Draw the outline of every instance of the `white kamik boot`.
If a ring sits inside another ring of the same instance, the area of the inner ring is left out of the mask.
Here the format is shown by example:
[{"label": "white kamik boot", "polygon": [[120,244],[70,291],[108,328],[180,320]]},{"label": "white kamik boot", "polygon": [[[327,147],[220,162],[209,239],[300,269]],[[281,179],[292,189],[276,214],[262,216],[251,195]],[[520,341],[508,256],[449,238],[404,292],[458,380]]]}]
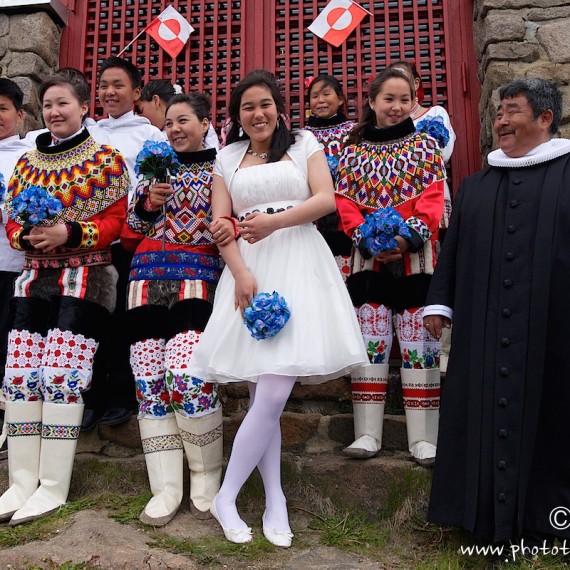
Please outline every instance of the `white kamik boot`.
[{"label": "white kamik boot", "polygon": [[386,391],[389,369],[389,364],[369,364],[358,368],[351,375],[355,441],[343,450],[344,455],[352,458],[365,459],[373,457],[380,451],[382,443],[382,436]]}]

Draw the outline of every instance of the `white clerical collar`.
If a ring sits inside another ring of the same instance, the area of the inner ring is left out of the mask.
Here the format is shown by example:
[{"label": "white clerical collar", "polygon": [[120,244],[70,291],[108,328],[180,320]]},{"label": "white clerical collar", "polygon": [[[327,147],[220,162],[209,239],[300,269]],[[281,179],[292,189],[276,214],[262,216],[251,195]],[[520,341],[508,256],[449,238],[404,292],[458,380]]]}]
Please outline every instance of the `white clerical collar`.
[{"label": "white clerical collar", "polygon": [[551,139],[550,141],[540,144],[522,157],[514,158],[508,156],[500,149],[493,151],[488,155],[487,159],[490,166],[509,168],[517,168],[533,166],[547,162],[569,153],[570,153],[570,139]]}]

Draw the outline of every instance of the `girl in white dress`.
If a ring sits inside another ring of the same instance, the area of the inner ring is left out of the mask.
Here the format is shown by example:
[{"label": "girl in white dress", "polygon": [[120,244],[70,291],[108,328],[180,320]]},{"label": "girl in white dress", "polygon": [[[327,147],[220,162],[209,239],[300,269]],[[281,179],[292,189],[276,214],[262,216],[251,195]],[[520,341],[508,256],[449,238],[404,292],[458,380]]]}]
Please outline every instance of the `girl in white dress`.
[{"label": "girl in white dress", "polygon": [[[290,547],[292,537],[280,476],[281,437],[279,419],[295,382],[316,383],[341,376],[368,360],[352,305],[333,257],[326,243],[312,222],[335,209],[332,180],[323,150],[311,133],[303,130],[292,135],[279,115],[286,110],[274,75],[259,69],[249,74],[232,93],[229,109],[232,127],[228,135],[228,145],[219,153],[214,172],[212,203],[214,217],[237,215],[240,239],[219,248],[227,265],[218,284],[212,315],[190,363],[192,375],[217,382],[249,381],[250,408],[236,435],[224,482],[211,507],[212,513],[220,523],[227,539],[233,542],[250,542],[253,532],[237,513],[236,498],[241,488],[257,466],[261,474],[266,496],[266,509],[262,519],[264,536],[274,545]],[[291,316],[285,327],[274,337],[259,341],[252,338],[243,321],[242,313],[256,293],[275,291],[283,296],[290,307]]]}]

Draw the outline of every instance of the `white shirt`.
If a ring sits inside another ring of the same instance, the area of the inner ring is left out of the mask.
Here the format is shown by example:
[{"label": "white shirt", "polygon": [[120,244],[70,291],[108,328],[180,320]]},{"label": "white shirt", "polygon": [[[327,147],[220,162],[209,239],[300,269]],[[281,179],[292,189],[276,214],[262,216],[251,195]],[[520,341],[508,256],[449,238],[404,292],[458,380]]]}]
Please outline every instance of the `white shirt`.
[{"label": "white shirt", "polygon": [[111,117],[99,121],[89,129],[92,136],[98,143],[110,146],[119,151],[124,158],[127,165],[131,181],[131,187],[129,191],[129,203],[133,197],[137,184],[137,177],[134,169],[137,156],[142,149],[145,141],[149,140],[158,141],[165,141],[166,137],[160,130],[153,126],[147,118],[136,115],[131,111],[118,118]]},{"label": "white shirt", "polygon": [[[7,188],[15,166],[22,154],[33,148],[33,144],[25,139],[21,139],[17,134],[13,136],[0,140],[0,171],[2,174]],[[0,233],[0,271],[20,272],[22,268],[24,256],[23,252],[11,248],[5,232],[5,225],[7,222],[7,216],[5,215],[3,201],[0,205],[1,214]]]}]

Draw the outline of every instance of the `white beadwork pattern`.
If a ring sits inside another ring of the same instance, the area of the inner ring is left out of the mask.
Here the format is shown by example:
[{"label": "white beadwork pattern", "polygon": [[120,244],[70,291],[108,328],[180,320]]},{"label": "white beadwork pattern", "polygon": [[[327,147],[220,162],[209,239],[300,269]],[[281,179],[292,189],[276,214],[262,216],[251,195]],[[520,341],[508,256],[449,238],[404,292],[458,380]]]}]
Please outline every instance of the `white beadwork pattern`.
[{"label": "white beadwork pattern", "polygon": [[167,368],[173,370],[179,370],[187,368],[190,357],[200,339],[202,333],[198,331],[194,331],[190,330],[176,335],[167,342]]},{"label": "white beadwork pattern", "polygon": [[132,344],[130,350],[130,363],[135,377],[152,377],[163,376],[165,372],[165,339],[146,339]]},{"label": "white beadwork pattern", "polygon": [[55,328],[48,331],[46,350],[42,359],[42,366],[67,368],[72,369],[92,369],[94,356],[99,344],[94,339],[86,337],[80,334],[75,334],[71,331]]},{"label": "white beadwork pattern", "polygon": [[39,333],[32,333],[26,330],[11,330],[8,339],[7,368],[39,368],[41,364],[42,355],[45,349],[45,338]]}]

